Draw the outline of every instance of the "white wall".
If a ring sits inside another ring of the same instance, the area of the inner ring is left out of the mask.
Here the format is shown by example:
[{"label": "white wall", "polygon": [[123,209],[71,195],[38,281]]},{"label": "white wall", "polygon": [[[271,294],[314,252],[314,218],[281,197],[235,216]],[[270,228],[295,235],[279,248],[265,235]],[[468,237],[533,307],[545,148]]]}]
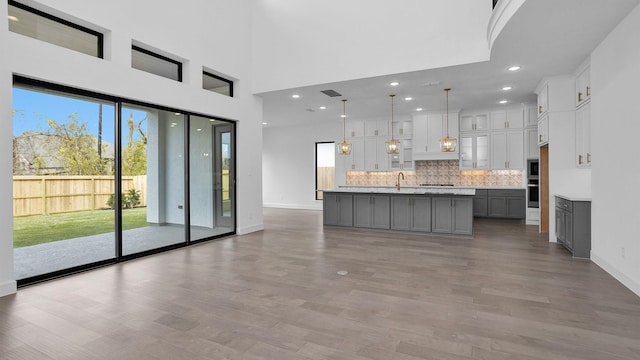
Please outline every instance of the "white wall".
[{"label": "white wall", "polygon": [[[6,26],[0,28],[0,40],[5,50],[0,67],[0,113],[10,120],[12,73],[83,89],[238,121],[237,126],[237,232],[243,233],[262,229],[261,153],[262,137],[262,100],[251,94],[251,0],[221,1],[188,0],[160,5],[153,0],[93,2],[89,7],[85,1],[77,0],[60,1],[43,0],[39,3],[28,2],[28,4],[71,20],[80,19],[88,25],[104,29],[107,34],[105,41],[106,55],[104,60],[95,58],[10,32]],[[134,39],[185,59],[184,82],[180,83],[130,68],[130,47]],[[0,296],[12,292],[14,288],[12,257],[12,222],[11,207],[4,207],[0,217]],[[237,80],[234,99],[201,89],[201,71],[203,65]],[[10,130],[0,133],[0,165],[5,169],[11,169],[12,139]],[[12,196],[11,176],[6,172],[0,179],[0,197],[10,204]],[[7,2],[0,4],[0,18],[7,19]]]},{"label": "white wall", "polygon": [[449,66],[489,60],[487,25],[491,14],[491,0],[465,0],[448,1],[436,0],[405,0],[401,1],[375,0],[305,0],[269,0],[255,2],[254,17],[254,57],[261,60],[254,62],[254,91],[263,92],[308,85]]},{"label": "white wall", "polygon": [[341,121],[337,119],[329,124],[325,122],[309,125],[271,128],[267,126],[263,131],[263,162],[264,166],[263,177],[263,187],[264,191],[263,198],[264,206],[301,209],[322,209],[322,201],[315,200],[315,143],[333,141],[341,137]]},{"label": "white wall", "polygon": [[640,129],[638,103],[640,74],[640,6],[634,9],[609,35],[594,51],[591,56],[591,83],[593,91],[591,109],[592,128],[591,135],[593,157],[592,174],[593,199],[592,206],[592,259],[599,265],[640,296],[640,194],[637,190],[640,183],[640,164],[638,160],[638,136]]}]

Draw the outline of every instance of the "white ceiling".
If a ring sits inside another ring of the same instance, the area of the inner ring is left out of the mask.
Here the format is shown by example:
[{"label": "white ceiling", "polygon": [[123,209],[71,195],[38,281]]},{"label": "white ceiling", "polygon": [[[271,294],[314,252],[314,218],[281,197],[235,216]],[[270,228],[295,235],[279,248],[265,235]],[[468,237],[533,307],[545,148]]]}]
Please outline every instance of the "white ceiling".
[{"label": "white ceiling", "polygon": [[[509,21],[493,44],[490,61],[465,65],[303,87],[260,94],[264,100],[264,120],[269,127],[284,126],[317,122],[335,122],[342,113],[342,98],[348,99],[346,112],[349,118],[389,117],[391,112],[389,94],[395,93],[395,117],[407,116],[420,106],[425,110],[443,110],[445,106],[444,88],[450,87],[449,102],[450,109],[478,109],[536,102],[535,88],[542,78],[556,75],[571,74],[591,52],[640,0],[527,0]],[[337,91],[344,96],[331,98],[319,91],[330,89]],[[516,72],[506,71],[510,65],[519,65],[523,68]],[[393,88],[388,84],[395,80],[401,84]],[[508,100],[507,105],[499,105],[498,100]],[[513,86],[511,91],[500,90],[505,86]],[[292,94],[298,94],[301,98],[293,99]],[[408,96],[412,97],[411,102],[403,99]],[[326,106],[327,110],[320,110],[319,106]]]}]

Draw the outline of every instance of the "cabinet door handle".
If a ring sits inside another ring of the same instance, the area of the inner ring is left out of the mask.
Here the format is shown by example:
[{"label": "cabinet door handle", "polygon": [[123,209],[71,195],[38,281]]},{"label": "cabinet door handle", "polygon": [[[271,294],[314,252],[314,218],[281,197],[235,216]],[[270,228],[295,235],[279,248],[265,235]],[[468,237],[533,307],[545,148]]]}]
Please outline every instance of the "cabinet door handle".
[{"label": "cabinet door handle", "polygon": [[351,137],[355,137],[355,131],[351,131]]},{"label": "cabinet door handle", "polygon": [[587,164],[590,164],[591,162],[591,154],[589,153],[587,153]]},{"label": "cabinet door handle", "polygon": [[428,145],[425,145],[425,152],[428,152]]},{"label": "cabinet door handle", "polygon": [[352,170],[355,170],[355,164],[352,164],[351,166]]},{"label": "cabinet door handle", "polygon": [[507,162],[503,163],[505,164],[505,168],[507,168]]},{"label": "cabinet door handle", "polygon": [[539,142],[542,142],[542,134],[539,134]]},{"label": "cabinet door handle", "polygon": [[578,164],[581,165],[582,163],[582,155],[578,155]]},{"label": "cabinet door handle", "polygon": [[378,130],[374,130],[374,135],[377,136],[378,134]]},{"label": "cabinet door handle", "polygon": [[542,105],[539,105],[538,111],[539,109],[539,114],[543,113],[542,112]]},{"label": "cabinet door handle", "polygon": [[590,86],[586,86],[586,96],[590,96]]},{"label": "cabinet door handle", "polygon": [[582,92],[578,92],[578,102],[582,102],[583,101],[582,96],[583,95]]}]

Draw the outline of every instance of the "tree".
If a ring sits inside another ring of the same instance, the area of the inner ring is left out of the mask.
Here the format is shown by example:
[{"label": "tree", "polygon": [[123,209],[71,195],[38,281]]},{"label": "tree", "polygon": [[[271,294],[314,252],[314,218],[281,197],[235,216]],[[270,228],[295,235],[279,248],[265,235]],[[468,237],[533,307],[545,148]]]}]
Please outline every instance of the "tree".
[{"label": "tree", "polygon": [[[147,150],[146,152],[147,138],[143,128],[143,124],[146,119],[146,117],[141,120],[136,124],[132,114],[130,112],[130,116],[127,122],[129,132],[127,138],[127,143],[122,152],[122,174],[128,176],[143,175],[147,173]],[[136,129],[141,136],[138,138],[134,138],[134,134]]]},{"label": "tree", "polygon": [[68,117],[69,121],[63,125],[52,119],[47,120],[50,129],[50,133],[60,138],[61,142],[57,155],[62,162],[65,173],[71,175],[106,175],[108,172],[107,161],[101,158],[97,148],[97,141],[95,136],[87,133],[87,124],[78,122],[77,113],[73,113]]}]

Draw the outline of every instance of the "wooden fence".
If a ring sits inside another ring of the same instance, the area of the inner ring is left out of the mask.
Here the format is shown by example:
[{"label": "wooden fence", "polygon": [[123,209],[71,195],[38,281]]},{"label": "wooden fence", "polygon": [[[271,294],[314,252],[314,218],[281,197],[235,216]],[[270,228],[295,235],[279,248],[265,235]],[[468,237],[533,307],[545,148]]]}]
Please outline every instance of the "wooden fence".
[{"label": "wooden fence", "polygon": [[[114,176],[13,176],[13,216],[23,216],[59,213],[90,210],[107,208],[107,201],[114,192]],[[140,192],[140,205],[145,207],[147,202],[146,175],[140,176],[122,176],[122,183],[123,193],[133,188]]]}]

